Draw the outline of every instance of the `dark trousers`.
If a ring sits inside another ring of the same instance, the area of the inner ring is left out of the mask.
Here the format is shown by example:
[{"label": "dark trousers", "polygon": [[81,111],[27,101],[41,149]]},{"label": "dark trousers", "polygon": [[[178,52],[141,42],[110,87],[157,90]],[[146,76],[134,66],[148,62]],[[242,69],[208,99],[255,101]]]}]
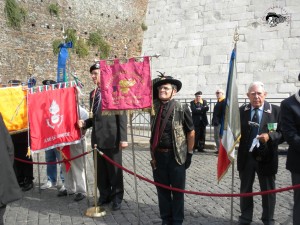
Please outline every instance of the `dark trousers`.
[{"label": "dark trousers", "polygon": [[21,162],[16,160],[14,162],[14,168],[18,182],[20,183],[18,184],[27,183],[31,183],[33,180],[34,179],[33,174],[33,169],[32,158],[30,158],[26,157],[27,151],[27,145],[18,144],[14,144],[14,148],[15,158],[20,158],[18,159],[26,160],[28,163]]},{"label": "dark trousers", "polygon": [[[293,224],[296,225],[300,224],[300,189],[294,189],[294,198],[293,215]],[[292,179],[292,185],[295,185],[300,184],[300,174],[296,173],[292,173],[291,175]]]},{"label": "dark trousers", "polygon": [[[270,189],[275,189],[275,175],[269,176],[265,176],[258,174],[257,171],[258,167],[258,163],[249,152],[244,170],[239,172],[240,182],[240,193],[249,193],[253,192],[253,185],[255,177],[255,173],[257,173],[260,186],[261,191],[272,190]],[[276,195],[274,194],[262,195],[262,217],[261,219],[264,225],[274,225],[274,215],[276,199]],[[253,208],[254,206],[253,201],[253,197],[240,197],[240,205],[241,215],[239,218],[239,222],[244,223],[251,223],[253,215]]]},{"label": "dark trousers", "polygon": [[3,217],[5,213],[6,209],[6,205],[4,205],[0,207],[0,225],[4,225],[4,221]]},{"label": "dark trousers", "polygon": [[[173,150],[165,153],[159,152],[155,152],[155,157],[157,164],[157,169],[153,171],[154,181],[168,186],[181,189],[185,188],[186,173],[185,169],[185,165],[180,165],[176,162]],[[176,225],[182,224],[184,217],[184,193],[169,190],[159,187],[157,187],[158,200],[159,204],[160,215],[163,221],[164,222],[161,224]]]},{"label": "dark trousers", "polygon": [[[124,193],[123,174],[122,170],[112,164],[97,153],[97,167],[98,165],[97,174],[97,186],[99,190],[100,194],[99,200],[107,202],[112,201],[116,203],[122,203]],[[122,165],[122,151],[118,149],[100,149],[103,153],[115,162]]]},{"label": "dark trousers", "polygon": [[206,130],[206,126],[195,126],[195,140],[194,149],[203,150],[205,146],[205,140]]}]

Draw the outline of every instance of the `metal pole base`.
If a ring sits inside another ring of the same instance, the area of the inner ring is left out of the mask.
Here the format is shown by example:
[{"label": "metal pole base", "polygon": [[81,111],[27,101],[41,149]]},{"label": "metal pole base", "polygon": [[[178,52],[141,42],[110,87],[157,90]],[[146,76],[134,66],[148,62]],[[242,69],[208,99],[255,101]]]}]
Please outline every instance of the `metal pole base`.
[{"label": "metal pole base", "polygon": [[94,207],[88,208],[86,212],[85,213],[86,216],[91,217],[101,217],[106,215],[106,213],[105,209],[100,207],[101,206],[96,206],[98,207]]}]

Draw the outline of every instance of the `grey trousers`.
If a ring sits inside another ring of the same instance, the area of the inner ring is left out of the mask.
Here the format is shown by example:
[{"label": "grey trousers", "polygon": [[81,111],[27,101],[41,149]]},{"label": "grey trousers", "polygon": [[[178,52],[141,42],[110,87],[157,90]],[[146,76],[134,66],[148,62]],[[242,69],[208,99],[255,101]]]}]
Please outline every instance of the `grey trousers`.
[{"label": "grey trousers", "polygon": [[[293,224],[296,225],[300,224],[300,189],[294,189],[294,198],[293,215]],[[292,185],[295,185],[300,184],[300,174],[296,173],[291,173],[292,181]]]},{"label": "grey trousers", "polygon": [[0,225],[4,225],[4,221],[3,217],[5,213],[6,207],[6,205],[4,205],[0,207]]}]

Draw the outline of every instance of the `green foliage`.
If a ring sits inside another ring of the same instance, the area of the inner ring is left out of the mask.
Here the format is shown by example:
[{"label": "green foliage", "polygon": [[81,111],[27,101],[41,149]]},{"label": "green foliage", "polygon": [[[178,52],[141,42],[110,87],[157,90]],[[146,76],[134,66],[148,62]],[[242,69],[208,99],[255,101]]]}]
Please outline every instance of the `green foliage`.
[{"label": "green foliage", "polygon": [[50,4],[48,7],[48,10],[51,16],[54,15],[58,17],[59,17],[59,8],[58,4],[52,4],[54,3]]},{"label": "green foliage", "polygon": [[52,42],[53,51],[54,55],[58,55],[59,51],[60,51],[59,46],[62,42],[62,41],[57,39]]},{"label": "green foliage", "polygon": [[89,46],[85,43],[83,39],[80,38],[77,42],[77,44],[75,50],[77,55],[81,58],[83,58],[89,55]]},{"label": "green foliage", "polygon": [[141,25],[142,30],[145,31],[148,29],[147,25],[143,22]]},{"label": "green foliage", "polygon": [[73,45],[73,48],[75,48],[77,44],[76,30],[74,29],[67,29],[64,35],[67,36],[66,41],[66,43],[72,41]]},{"label": "green foliage", "polygon": [[90,33],[89,36],[88,43],[90,46],[97,47],[99,52],[100,52],[100,57],[101,59],[108,58],[110,51],[110,47],[109,43],[108,43],[104,40],[102,36],[101,31],[96,31],[98,32]]},{"label": "green foliage", "polygon": [[22,21],[25,21],[27,14],[27,12],[23,8],[19,6],[15,0],[5,0],[5,4],[4,11],[6,16],[8,20],[8,25],[13,28],[17,30],[20,30]]}]

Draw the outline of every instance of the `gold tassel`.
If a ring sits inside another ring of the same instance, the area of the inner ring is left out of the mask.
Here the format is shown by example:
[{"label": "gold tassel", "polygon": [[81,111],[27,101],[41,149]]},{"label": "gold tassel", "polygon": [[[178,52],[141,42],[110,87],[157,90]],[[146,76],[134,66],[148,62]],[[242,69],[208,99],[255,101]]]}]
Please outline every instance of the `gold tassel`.
[{"label": "gold tassel", "polygon": [[31,157],[31,153],[30,146],[28,146],[27,151],[26,157],[30,158]]}]

